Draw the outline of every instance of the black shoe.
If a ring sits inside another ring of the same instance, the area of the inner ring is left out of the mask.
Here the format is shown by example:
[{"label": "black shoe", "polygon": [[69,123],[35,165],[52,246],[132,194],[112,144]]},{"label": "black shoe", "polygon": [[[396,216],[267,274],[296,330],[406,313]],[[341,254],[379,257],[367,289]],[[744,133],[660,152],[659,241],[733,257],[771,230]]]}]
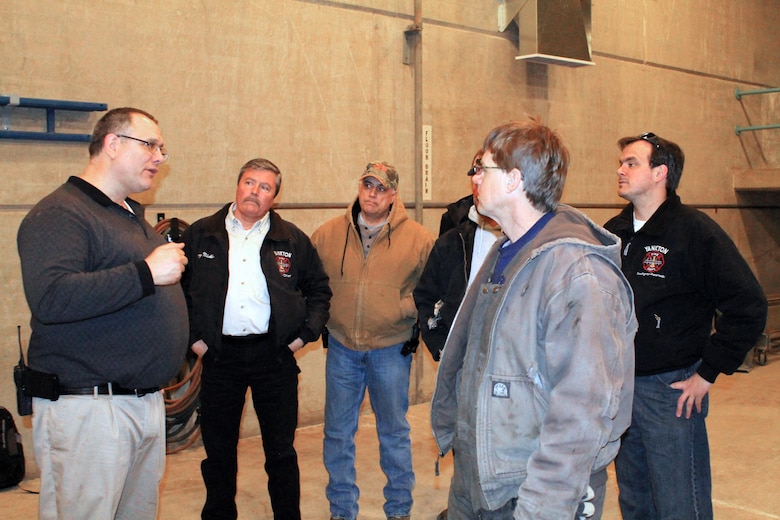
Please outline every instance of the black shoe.
[{"label": "black shoe", "polygon": [[447,520],[447,515],[448,509],[444,509],[444,510],[440,512],[438,516],[437,515],[436,520]]}]

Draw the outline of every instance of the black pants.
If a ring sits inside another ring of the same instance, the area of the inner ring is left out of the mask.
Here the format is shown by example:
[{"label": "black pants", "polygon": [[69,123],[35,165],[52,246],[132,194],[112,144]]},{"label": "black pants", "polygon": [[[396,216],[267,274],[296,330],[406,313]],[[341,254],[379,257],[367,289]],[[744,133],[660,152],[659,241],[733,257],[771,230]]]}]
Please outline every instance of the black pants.
[{"label": "black pants", "polygon": [[284,352],[277,356],[269,356],[268,352],[273,350],[264,338],[261,342],[248,342],[223,345],[223,351],[216,362],[209,353],[205,356],[200,397],[201,411],[201,430],[207,458],[201,464],[202,473],[208,496],[202,512],[202,519],[237,519],[237,510],[235,502],[237,469],[237,448],[241,420],[247,388],[251,389],[254,407],[259,421],[265,455],[265,469],[268,476],[268,488],[275,519],[300,520],[300,485],[297,455],[293,445],[298,413],[298,367],[292,354]]}]

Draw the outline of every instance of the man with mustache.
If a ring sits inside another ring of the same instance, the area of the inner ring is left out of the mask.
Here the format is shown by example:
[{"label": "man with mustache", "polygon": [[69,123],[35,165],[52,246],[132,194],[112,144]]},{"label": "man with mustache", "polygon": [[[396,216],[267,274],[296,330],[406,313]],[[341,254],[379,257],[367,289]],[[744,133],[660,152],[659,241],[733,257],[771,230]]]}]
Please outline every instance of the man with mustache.
[{"label": "man with mustache", "polygon": [[322,264],[308,237],[296,226],[284,220],[271,208],[280,188],[282,178],[279,168],[267,159],[257,158],[246,163],[239,172],[235,201],[226,205],[213,215],[197,221],[184,232],[185,251],[190,263],[182,278],[190,319],[190,344],[194,352],[204,359],[201,392],[201,429],[206,455],[201,467],[207,493],[202,519],[237,519],[236,503],[237,447],[246,392],[249,387],[262,434],[269,493],[275,520],[300,520],[300,487],[297,454],[293,445],[298,413],[298,368],[294,353],[318,338],[328,318],[331,293]]}]

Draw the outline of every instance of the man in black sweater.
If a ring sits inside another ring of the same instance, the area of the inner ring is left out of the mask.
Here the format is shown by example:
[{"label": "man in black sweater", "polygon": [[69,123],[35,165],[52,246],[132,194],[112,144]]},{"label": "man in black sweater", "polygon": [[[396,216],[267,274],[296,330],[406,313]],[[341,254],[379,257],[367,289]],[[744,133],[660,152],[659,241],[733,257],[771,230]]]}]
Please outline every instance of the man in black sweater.
[{"label": "man in black sweater", "polygon": [[[23,220],[17,238],[25,293],[32,315],[28,361],[37,378],[27,386],[33,395],[33,441],[36,460],[41,471],[40,514],[41,519],[156,518],[159,486],[165,463],[165,406],[160,390],[179,370],[187,348],[187,311],[179,281],[186,262],[181,244],[168,243],[145,221],[143,208],[127,195],[149,189],[161,163],[168,157],[156,119],[145,111],[123,107],[107,112],[95,127],[89,147],[90,161],[81,176],[72,178],[38,203]],[[56,376],[59,384],[40,385],[45,379],[51,383]]]}]

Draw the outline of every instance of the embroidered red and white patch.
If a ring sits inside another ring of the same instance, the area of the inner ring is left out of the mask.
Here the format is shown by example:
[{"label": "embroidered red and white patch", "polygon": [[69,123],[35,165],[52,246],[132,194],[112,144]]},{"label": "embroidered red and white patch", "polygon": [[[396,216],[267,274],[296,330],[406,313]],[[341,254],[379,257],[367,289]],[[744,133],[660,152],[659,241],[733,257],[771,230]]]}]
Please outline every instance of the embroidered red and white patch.
[{"label": "embroidered red and white patch", "polygon": [[652,273],[656,273],[661,270],[665,263],[665,258],[663,253],[659,251],[648,251],[645,256],[642,263],[643,268],[645,272]]},{"label": "embroidered red and white patch", "polygon": [[280,255],[276,255],[276,262],[277,268],[280,274],[284,276],[288,275],[291,269],[291,263],[290,258]]}]

